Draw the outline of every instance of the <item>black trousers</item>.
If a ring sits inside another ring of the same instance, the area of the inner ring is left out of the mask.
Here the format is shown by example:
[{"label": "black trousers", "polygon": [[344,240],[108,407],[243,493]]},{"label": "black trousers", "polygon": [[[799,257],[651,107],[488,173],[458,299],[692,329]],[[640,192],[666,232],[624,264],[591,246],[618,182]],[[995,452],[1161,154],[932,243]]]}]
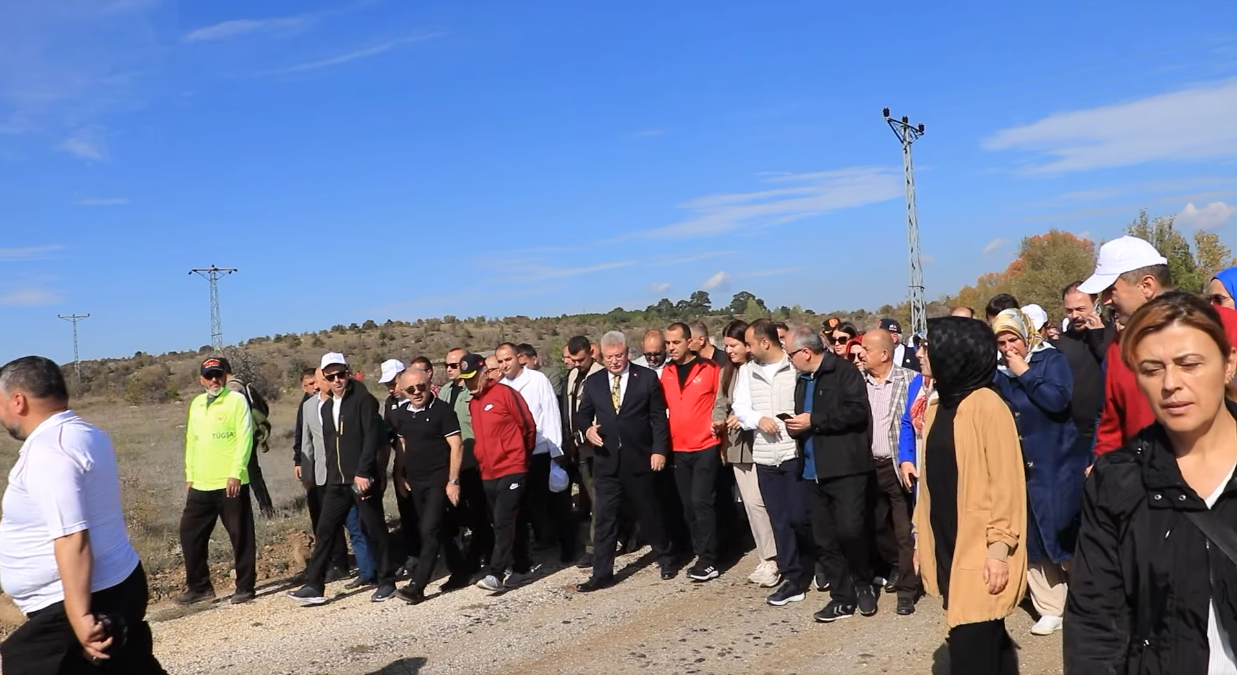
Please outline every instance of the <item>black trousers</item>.
[{"label": "black trousers", "polygon": [[372,547],[371,551],[377,566],[377,581],[380,586],[393,583],[393,567],[391,563],[389,540],[381,498],[377,492],[364,500],[354,493],[351,485],[329,485],[325,488],[319,525],[315,533],[315,546],[306,577],[306,585],[321,592],[324,588],[327,569],[336,543],[343,537],[343,526],[352,507],[356,506],[359,519]]},{"label": "black trousers", "polygon": [[1017,655],[1006,629],[1004,619],[984,622],[959,625],[949,631],[948,643],[950,659],[950,675],[1014,675],[1018,672]]},{"label": "black trousers", "polygon": [[528,526],[526,512],[523,508],[526,473],[517,473],[482,482],[494,530],[494,547],[491,554],[488,573],[501,581],[508,567],[515,573],[527,573],[530,569],[528,546]]},{"label": "black trousers", "polygon": [[594,545],[596,521],[596,505],[594,474],[594,458],[590,456],[586,457],[578,457],[577,469],[579,476],[579,480],[582,490],[586,493],[590,508],[589,512],[590,520],[587,540],[585,546],[585,551],[590,554],[594,552]]},{"label": "black trousers", "polygon": [[449,571],[453,576],[466,574],[465,561],[456,543],[452,521],[451,506],[445,491],[448,477],[445,472],[440,475],[418,480],[412,483],[411,498],[420,517],[420,528],[419,537],[421,542],[418,565],[412,575],[411,583],[423,591],[431,579],[441,552]]},{"label": "black trousers", "polygon": [[548,453],[531,456],[528,483],[525,490],[526,509],[539,547],[551,545],[557,541],[563,560],[574,558],[575,546],[575,526],[570,499],[570,489],[558,493],[552,492],[549,488],[550,468],[553,460]]},{"label": "black trousers", "polygon": [[813,532],[826,576],[830,583],[832,599],[850,605],[857,604],[856,583],[871,584],[873,577],[871,565],[868,520],[868,489],[871,476],[866,473],[834,478],[820,479],[812,485],[810,503]]},{"label": "black trousers", "polygon": [[32,613],[21,626],[0,645],[0,668],[7,675],[101,675],[110,673],[118,675],[167,675],[153,654],[153,638],[145,617],[149,597],[146,576],[140,563],[133,573],[120,584],[91,594],[91,610],[96,616],[120,614],[127,628],[125,644],[97,667],[87,660],[67,618],[63,601]]},{"label": "black trousers", "polygon": [[797,458],[783,462],[777,466],[755,465],[761,494],[764,500],[776,544],[779,571],[787,582],[794,583],[804,590],[809,586],[813,572],[812,555],[816,548],[811,536],[806,494],[809,484],[802,480],[802,460]]},{"label": "black trousers", "polygon": [[247,470],[252,493],[258,503],[260,511],[265,517],[272,517],[275,512],[272,499],[267,488],[258,459],[259,451],[255,444],[248,463]]},{"label": "black trousers", "polygon": [[716,499],[717,476],[721,463],[718,447],[714,446],[697,452],[675,452],[674,457],[674,475],[685,521],[690,534],[693,552],[698,556],[698,565],[711,566],[717,562],[718,545]]},{"label": "black trousers", "polygon": [[404,557],[413,556],[418,556],[423,544],[419,519],[419,510],[411,492],[406,496],[401,495],[397,488],[396,493],[396,502],[400,520],[399,531]]},{"label": "black trousers", "polygon": [[469,570],[480,570],[483,561],[488,562],[494,547],[494,530],[490,519],[485,490],[479,469],[475,467],[461,470],[459,475],[460,487],[460,505],[454,509],[454,528],[467,527],[471,534],[465,559]]},{"label": "black trousers", "polygon": [[914,543],[911,532],[911,505],[896,473],[892,459],[884,460],[877,459],[874,477],[875,486],[874,495],[875,507],[873,511],[875,540],[879,554],[889,569],[898,571],[899,578],[896,588],[899,597],[915,598],[917,585],[913,564]]},{"label": "black trousers", "polygon": [[[311,520],[311,530],[316,533],[320,518],[322,503],[325,492],[325,486],[314,486],[307,488],[306,500]],[[331,557],[331,565],[346,573],[349,569],[347,545],[344,537],[340,536]]]},{"label": "black trousers", "polygon": [[[642,535],[648,542],[663,564],[671,563],[671,547],[664,524],[661,503],[656,492],[656,473],[648,468],[643,457],[632,459],[625,457],[620,460],[620,465],[616,474],[600,473],[594,475],[594,505],[595,529],[593,577],[598,579],[612,577],[622,506],[625,498],[630,501],[637,515]],[[639,466],[631,466],[629,462],[635,462]]]},{"label": "black trousers", "polygon": [[237,592],[253,592],[256,581],[256,551],[254,521],[248,485],[242,485],[238,497],[228,498],[224,489],[205,491],[190,488],[180,523],[180,539],[186,567],[187,589],[197,592],[207,592],[213,589],[208,565],[209,541],[217,520],[221,521],[230,538],[234,553]]}]

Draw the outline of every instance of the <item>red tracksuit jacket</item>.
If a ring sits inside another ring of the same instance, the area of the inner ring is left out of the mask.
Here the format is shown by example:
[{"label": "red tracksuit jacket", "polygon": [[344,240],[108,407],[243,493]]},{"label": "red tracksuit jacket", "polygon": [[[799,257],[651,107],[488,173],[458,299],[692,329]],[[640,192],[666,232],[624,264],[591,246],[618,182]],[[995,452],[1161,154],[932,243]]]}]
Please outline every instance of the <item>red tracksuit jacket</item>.
[{"label": "red tracksuit jacket", "polygon": [[697,357],[685,366],[690,372],[686,386],[681,388],[677,364],[673,362],[667,363],[661,374],[661,383],[666,399],[672,450],[676,452],[693,452],[720,445],[720,440],[713,434],[712,417],[718,393],[719,381],[719,366],[711,360]]},{"label": "red tracksuit jacket", "polygon": [[529,458],[536,444],[536,426],[530,411],[522,396],[514,388],[490,382],[481,394],[472,398],[469,403],[469,408],[474,436],[474,454],[477,460],[483,480],[494,480],[508,475],[529,471]]}]

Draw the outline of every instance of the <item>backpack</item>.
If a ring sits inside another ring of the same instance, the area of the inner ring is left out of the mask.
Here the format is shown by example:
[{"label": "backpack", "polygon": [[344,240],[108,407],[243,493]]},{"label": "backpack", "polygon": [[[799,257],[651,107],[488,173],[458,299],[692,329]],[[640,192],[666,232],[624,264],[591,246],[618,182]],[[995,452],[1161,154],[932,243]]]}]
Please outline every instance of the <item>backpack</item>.
[{"label": "backpack", "polygon": [[272,426],[269,420],[270,409],[268,404],[258,391],[251,386],[236,379],[230,379],[227,383],[230,389],[244,395],[249,405],[254,429],[253,439],[255,448],[261,448],[261,452],[265,453],[269,451],[268,441],[271,434]]}]

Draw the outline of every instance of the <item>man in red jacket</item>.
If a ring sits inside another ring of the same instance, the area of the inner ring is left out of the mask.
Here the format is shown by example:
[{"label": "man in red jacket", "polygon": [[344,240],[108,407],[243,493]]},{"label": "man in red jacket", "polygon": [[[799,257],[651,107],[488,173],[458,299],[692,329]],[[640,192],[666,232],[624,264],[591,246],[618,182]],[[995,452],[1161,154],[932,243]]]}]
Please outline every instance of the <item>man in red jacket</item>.
[{"label": "man in red jacket", "polygon": [[664,336],[669,359],[660,377],[667,404],[670,436],[674,459],[674,476],[697,561],[687,574],[692,581],[703,582],[719,577],[719,573],[715,566],[718,546],[717,521],[715,509],[717,476],[721,467],[720,440],[715,433],[713,423],[716,412],[719,384],[719,365],[692,352],[689,346],[693,336],[690,328],[682,323],[674,323],[665,330]]},{"label": "man in red jacket", "polygon": [[[1101,295],[1101,301],[1113,308],[1118,325],[1126,324],[1135,311],[1155,298],[1173,290],[1167,260],[1147,241],[1131,236],[1125,236],[1102,245],[1100,250],[1095,273],[1078,287],[1078,292]],[[1105,359],[1104,404],[1096,431],[1094,453],[1098,455],[1120,448],[1140,431],[1155,421],[1150,405],[1139,389],[1135,375],[1122,360],[1120,353],[1120,336],[1109,345]],[[1230,340],[1237,341],[1237,312],[1223,307],[1217,309]]]},{"label": "man in red jacket", "polygon": [[[485,358],[471,352],[460,359],[460,376],[472,395],[469,408],[474,436],[474,454],[478,463],[494,530],[494,549],[491,555],[488,573],[476,586],[491,593],[521,585],[529,580],[528,523],[521,506],[531,454],[536,444],[536,426],[528,406],[518,392],[485,376]],[[510,563],[513,573],[504,580],[504,574]]]}]

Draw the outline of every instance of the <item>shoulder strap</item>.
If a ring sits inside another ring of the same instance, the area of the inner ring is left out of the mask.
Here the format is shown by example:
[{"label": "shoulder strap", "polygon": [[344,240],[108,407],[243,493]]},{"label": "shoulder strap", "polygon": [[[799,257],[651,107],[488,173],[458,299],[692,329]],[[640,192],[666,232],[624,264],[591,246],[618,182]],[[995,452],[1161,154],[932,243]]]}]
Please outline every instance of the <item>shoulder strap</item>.
[{"label": "shoulder strap", "polygon": [[1230,561],[1237,565],[1237,533],[1227,524],[1221,521],[1213,511],[1191,511],[1185,512],[1186,517],[1215,545],[1228,557]]}]

